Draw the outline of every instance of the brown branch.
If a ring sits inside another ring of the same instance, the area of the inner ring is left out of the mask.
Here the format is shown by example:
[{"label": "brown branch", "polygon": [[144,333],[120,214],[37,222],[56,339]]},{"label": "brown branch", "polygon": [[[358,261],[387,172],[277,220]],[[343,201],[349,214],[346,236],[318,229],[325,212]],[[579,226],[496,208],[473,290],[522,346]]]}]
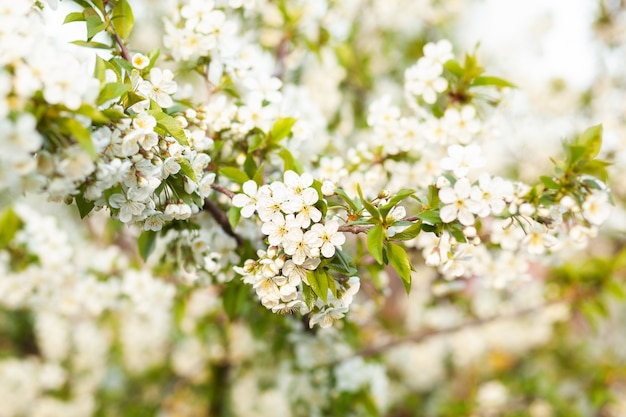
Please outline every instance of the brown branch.
[{"label": "brown branch", "polygon": [[233,198],[235,194],[233,192],[218,184],[213,183],[212,185],[211,183],[211,188],[227,196],[232,199]]},{"label": "brown branch", "polygon": [[208,211],[220,226],[224,232],[235,239],[239,247],[243,246],[244,242],[244,239],[236,233],[232,228],[229,221],[227,216],[217,204],[213,201],[206,198],[203,209]]},{"label": "brown branch", "polygon": [[[356,234],[363,233],[367,233],[374,225],[362,225],[364,226],[356,225],[345,225],[339,227],[338,230],[340,232],[344,232]],[[407,217],[401,220],[412,222],[419,220],[418,216],[410,216],[412,217]]]},{"label": "brown branch", "polygon": [[376,355],[384,352],[397,346],[409,343],[420,343],[430,338],[441,335],[451,334],[469,328],[477,327],[500,320],[517,318],[535,313],[562,302],[567,302],[566,298],[548,302],[543,305],[520,310],[508,314],[489,317],[470,321],[444,329],[428,330],[396,339],[376,346],[371,346],[355,352],[347,356],[325,364],[326,365],[334,365],[340,362],[353,357],[367,357]]},{"label": "brown branch", "polygon": [[281,39],[276,49],[276,67],[273,75],[281,80],[283,78],[285,70],[285,61],[289,51],[289,43],[291,38],[291,34],[285,33]]},{"label": "brown branch", "polygon": [[343,225],[345,226],[340,226],[338,229],[339,232],[344,232],[356,234],[363,233],[367,233],[369,229],[370,230],[373,225],[357,226],[347,226]]},{"label": "brown branch", "polygon": [[114,38],[120,49],[120,53],[122,58],[130,63],[132,60],[130,53],[124,42],[117,32],[113,29]]}]

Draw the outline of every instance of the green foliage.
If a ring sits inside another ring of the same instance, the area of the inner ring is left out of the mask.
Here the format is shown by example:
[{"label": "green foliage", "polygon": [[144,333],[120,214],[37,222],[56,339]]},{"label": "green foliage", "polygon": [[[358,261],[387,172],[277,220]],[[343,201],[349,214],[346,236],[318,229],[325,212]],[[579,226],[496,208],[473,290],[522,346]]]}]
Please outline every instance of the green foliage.
[{"label": "green foliage", "polygon": [[385,235],[383,227],[381,224],[378,224],[373,227],[367,232],[367,244],[368,250],[377,263],[382,264],[383,262],[383,247]]},{"label": "green foliage", "polygon": [[113,9],[111,17],[111,22],[117,33],[120,37],[124,40],[128,39],[132,31],[134,24],[134,16],[131,8],[129,5],[127,0],[118,0]]},{"label": "green foliage", "polygon": [[138,240],[138,247],[139,253],[142,258],[145,262],[156,247],[156,243],[157,233],[150,230],[146,230],[141,233]]},{"label": "green foliage", "polygon": [[388,261],[396,271],[404,283],[407,294],[410,290],[411,286],[411,271],[413,268],[408,255],[402,246],[390,242],[386,245]]},{"label": "green foliage", "polygon": [[5,249],[13,239],[18,231],[22,225],[22,221],[17,215],[11,207],[9,207],[3,211],[0,215],[0,250]]}]

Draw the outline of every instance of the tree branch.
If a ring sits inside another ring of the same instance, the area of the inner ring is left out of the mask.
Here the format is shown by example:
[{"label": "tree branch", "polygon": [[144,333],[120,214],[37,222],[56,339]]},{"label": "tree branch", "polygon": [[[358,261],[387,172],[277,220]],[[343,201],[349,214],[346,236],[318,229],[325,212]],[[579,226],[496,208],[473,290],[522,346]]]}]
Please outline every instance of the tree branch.
[{"label": "tree branch", "polygon": [[235,194],[233,192],[218,184],[213,183],[212,185],[211,183],[211,188],[227,196],[232,199],[233,198]]},{"label": "tree branch", "polygon": [[128,49],[124,43],[122,39],[117,32],[113,29],[113,32],[115,41],[119,47],[121,56],[125,61],[131,62],[132,60],[130,53]]},{"label": "tree branch", "polygon": [[409,343],[420,343],[430,338],[437,336],[455,333],[465,329],[477,327],[500,320],[517,318],[539,312],[558,303],[567,302],[567,300],[561,299],[552,301],[542,305],[520,310],[512,313],[473,320],[458,325],[443,329],[428,330],[396,339],[376,346],[371,346],[355,352],[345,357],[325,364],[326,365],[334,365],[348,359],[355,357],[367,357],[377,355],[393,348],[397,346]]},{"label": "tree branch", "polygon": [[[351,226],[349,225],[339,226],[338,231],[340,232],[344,232],[356,234],[363,233],[367,233],[374,225],[355,225]],[[407,217],[401,220],[412,222],[419,220],[418,216],[410,216],[412,217]]]},{"label": "tree branch", "polygon": [[242,237],[235,233],[231,226],[227,216],[217,204],[213,201],[206,198],[203,209],[208,211],[219,225],[225,233],[234,238],[237,242],[238,247],[244,246],[244,240]]},{"label": "tree branch", "polygon": [[344,232],[356,234],[363,233],[368,233],[366,232],[374,226],[372,225],[356,226],[347,226],[343,225],[345,226],[340,226],[338,229],[339,232]]}]

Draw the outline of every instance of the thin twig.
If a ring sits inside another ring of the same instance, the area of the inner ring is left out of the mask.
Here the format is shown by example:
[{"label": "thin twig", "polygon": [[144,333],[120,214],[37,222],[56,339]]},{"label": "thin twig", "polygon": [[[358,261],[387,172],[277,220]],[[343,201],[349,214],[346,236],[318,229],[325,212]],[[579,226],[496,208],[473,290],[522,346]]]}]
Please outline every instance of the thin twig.
[{"label": "thin twig", "polygon": [[244,243],[244,239],[236,233],[234,231],[231,226],[227,216],[217,204],[213,201],[206,198],[203,209],[208,211],[219,225],[225,233],[232,237],[237,241],[237,244],[240,248]]},{"label": "thin twig", "polygon": [[231,191],[218,184],[213,183],[212,185],[211,183],[211,188],[227,196],[232,199],[233,198],[235,194]]},{"label": "thin twig", "polygon": [[120,49],[120,53],[122,58],[127,61],[130,62],[132,61],[129,50],[128,49],[124,43],[122,39],[116,31],[114,31],[114,38]]},{"label": "thin twig", "polygon": [[516,318],[532,314],[538,312],[556,304],[568,301],[566,300],[555,300],[542,305],[521,310],[508,314],[494,316],[470,321],[444,329],[428,330],[396,339],[376,346],[371,346],[355,352],[347,356],[325,364],[326,365],[334,365],[348,359],[355,357],[367,357],[376,355],[382,353],[400,345],[411,343],[417,344],[436,336],[455,333],[465,329],[476,327],[501,320]]},{"label": "thin twig", "polygon": [[356,234],[363,233],[365,233],[373,227],[373,225],[367,225],[363,226],[340,226],[338,229],[339,232],[344,232]]}]

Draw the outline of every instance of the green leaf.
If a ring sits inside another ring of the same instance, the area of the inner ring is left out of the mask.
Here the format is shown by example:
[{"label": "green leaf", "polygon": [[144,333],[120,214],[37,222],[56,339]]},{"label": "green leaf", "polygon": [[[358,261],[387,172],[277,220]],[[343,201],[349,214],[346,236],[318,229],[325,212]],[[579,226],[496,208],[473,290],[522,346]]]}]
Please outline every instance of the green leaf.
[{"label": "green leaf", "polygon": [[[307,279],[311,288],[316,295],[326,304],[328,299],[329,279],[328,273],[321,268],[316,269],[318,270],[307,271]],[[332,279],[332,277],[329,278]]]},{"label": "green leaf", "polygon": [[606,183],[608,179],[608,175],[607,168],[611,163],[605,161],[597,160],[591,160],[580,167],[576,172],[583,174],[587,174],[595,177]]},{"label": "green leaf", "polygon": [[132,10],[127,1],[128,0],[119,0],[113,9],[112,14],[111,21],[115,29],[115,30],[122,39],[125,40],[129,37],[132,31],[134,24],[134,18]]},{"label": "green leaf", "polygon": [[13,239],[22,225],[22,221],[18,215],[14,211],[11,207],[4,210],[0,216],[0,249],[5,248]]},{"label": "green leaf", "polygon": [[218,170],[220,175],[232,180],[237,183],[242,184],[250,179],[244,172],[237,168],[233,167],[224,167]]},{"label": "green leaf", "polygon": [[160,55],[160,49],[158,48],[153,49],[155,50],[150,51],[147,55],[150,61],[148,66],[143,70],[148,71],[156,64],[156,63]]},{"label": "green leaf", "polygon": [[462,78],[464,70],[463,69],[459,62],[453,59],[450,59],[444,64],[444,68],[452,74],[458,78]]},{"label": "green leaf", "polygon": [[434,210],[427,210],[417,214],[417,217],[424,221],[424,222],[435,225],[440,223],[442,222],[440,218],[439,212]]},{"label": "green leaf", "polygon": [[106,83],[100,93],[97,100],[97,104],[101,105],[110,100],[121,97],[125,93],[130,89],[130,85],[123,83]]},{"label": "green leaf", "polygon": [[422,222],[418,221],[405,229],[401,232],[396,234],[391,238],[394,240],[399,240],[403,241],[410,240],[418,236],[422,229]]},{"label": "green leaf", "polygon": [[279,118],[274,124],[272,128],[269,136],[269,140],[273,143],[278,143],[289,135],[294,124],[295,124],[296,120],[295,118],[287,117],[285,118]]},{"label": "green leaf", "polygon": [[504,79],[498,77],[492,76],[477,76],[472,83],[472,86],[493,86],[498,87],[517,88],[516,85]]},{"label": "green leaf", "polygon": [[265,138],[264,134],[263,134],[259,132],[250,136],[248,139],[248,150],[249,152],[253,152],[261,148],[264,144],[264,138]]},{"label": "green leaf", "polygon": [[353,276],[358,274],[358,270],[354,261],[350,256],[346,254],[340,249],[336,247],[335,254],[328,266],[330,268],[341,273],[342,274],[348,276]]},{"label": "green leaf", "polygon": [[107,24],[101,20],[100,16],[96,14],[85,14],[87,30],[87,41],[91,41],[94,36],[106,29]]},{"label": "green leaf", "polygon": [[133,91],[129,91],[126,97],[124,104],[127,107],[133,106],[135,104],[147,100],[146,98],[138,94]]},{"label": "green leaf", "polygon": [[94,123],[99,124],[105,124],[109,122],[109,118],[101,111],[87,104],[83,104],[76,112],[77,113],[89,117]]},{"label": "green leaf", "polygon": [[257,184],[257,185],[261,186],[262,185],[264,181],[263,172],[264,163],[261,163],[258,168],[254,174],[252,178]]},{"label": "green leaf", "polygon": [[598,154],[601,148],[602,142],[602,135],[603,129],[602,125],[596,125],[587,129],[579,138],[577,142],[581,145],[585,147],[584,155],[591,159],[595,158]]},{"label": "green leaf", "polygon": [[181,172],[186,176],[196,183],[197,183],[197,178],[195,173],[190,163],[187,159],[181,157],[177,159],[177,161],[181,167]]},{"label": "green leaf", "polygon": [[103,13],[105,12],[104,8],[104,4],[103,0],[91,0],[92,3],[97,7],[99,11]]},{"label": "green leaf", "polygon": [[157,127],[161,128],[178,141],[181,145],[188,146],[189,144],[186,136],[181,124],[173,117],[165,113],[161,110],[153,109],[146,112],[156,118],[157,123]]},{"label": "green leaf", "polygon": [[293,156],[290,151],[283,147],[278,154],[284,162],[284,171],[291,170],[295,172],[300,175],[303,173],[303,169],[302,165],[299,161],[295,160]]},{"label": "green leaf", "polygon": [[372,256],[379,264],[383,264],[383,250],[384,230],[382,224],[377,224],[367,232],[367,239],[366,239],[368,250]]},{"label": "green leaf", "polygon": [[370,202],[365,199],[364,198],[361,190],[360,185],[357,184],[357,191],[360,198],[361,202],[366,210],[371,214],[372,218],[376,219],[380,221],[382,220],[381,214],[375,206]]},{"label": "green leaf", "polygon": [[572,144],[566,147],[566,154],[568,158],[568,162],[572,165],[576,164],[579,161],[584,157],[586,150],[585,146],[575,145]]},{"label": "green leaf", "polygon": [[248,155],[245,160],[244,165],[244,171],[247,175],[249,178],[253,178],[257,170],[257,166],[252,155]]},{"label": "green leaf", "polygon": [[312,310],[316,304],[317,298],[316,294],[313,291],[311,287],[307,285],[303,285],[302,288],[302,293],[304,300],[305,303],[309,309],[310,310]]},{"label": "green leaf", "polygon": [[396,271],[404,282],[407,293],[410,292],[411,280],[411,274],[412,266],[407,253],[401,246],[392,243],[388,243],[387,248],[387,256],[391,265]]},{"label": "green leaf", "polygon": [[93,209],[95,205],[93,201],[85,199],[82,193],[75,196],[75,200],[81,219],[85,218]]},{"label": "green leaf", "polygon": [[336,188],[335,190],[335,194],[337,194],[343,201],[347,203],[350,208],[353,212],[358,212],[359,208],[351,198],[340,188]]},{"label": "green leaf", "polygon": [[76,119],[66,118],[59,118],[58,122],[62,132],[72,137],[94,160],[97,159],[96,151],[90,136],[90,131],[81,124]]},{"label": "green leaf", "polygon": [[103,43],[90,41],[77,40],[75,41],[69,42],[78,46],[93,48],[98,49],[110,49],[111,47],[112,46]]},{"label": "green leaf", "polygon": [[129,72],[129,73],[133,71],[134,68],[131,62],[124,60],[126,59],[116,57],[111,60],[117,65],[117,67],[125,70]]},{"label": "green leaf", "polygon": [[116,109],[110,108],[112,109],[106,109],[101,112],[110,120],[113,121],[119,120],[126,117],[126,115],[118,110]]},{"label": "green leaf", "polygon": [[106,75],[106,71],[108,62],[106,61],[102,58],[98,56],[96,56],[96,62],[94,72],[94,77],[98,79],[101,83],[104,83]]},{"label": "green leaf", "polygon": [[227,215],[229,223],[232,229],[235,229],[238,224],[241,217],[241,208],[233,206],[232,205],[228,211]]},{"label": "green leaf", "polygon": [[68,14],[64,20],[63,24],[72,23],[70,22],[84,21],[86,20],[84,15],[83,12],[73,12]]},{"label": "green leaf", "polygon": [[428,190],[428,205],[431,207],[438,207],[440,202],[439,195],[438,196],[439,190],[435,185],[429,185]]},{"label": "green leaf", "polygon": [[249,292],[249,286],[239,281],[233,280],[225,285],[226,287],[222,295],[224,309],[230,320],[234,319],[241,314],[243,308],[246,304]]},{"label": "green leaf", "polygon": [[384,205],[379,208],[381,214],[383,218],[386,218],[388,213],[390,212],[392,208],[396,206],[398,203],[407,198],[415,193],[415,191],[410,189],[401,189],[395,196],[390,199],[388,203]]},{"label": "green leaf", "polygon": [[540,179],[541,181],[547,189],[560,189],[560,185],[551,177],[545,176],[541,176]]},{"label": "green leaf", "polygon": [[143,231],[140,235],[138,239],[138,245],[139,253],[142,259],[146,261],[147,259],[154,250],[156,246],[156,242],[157,232],[149,230]]}]

